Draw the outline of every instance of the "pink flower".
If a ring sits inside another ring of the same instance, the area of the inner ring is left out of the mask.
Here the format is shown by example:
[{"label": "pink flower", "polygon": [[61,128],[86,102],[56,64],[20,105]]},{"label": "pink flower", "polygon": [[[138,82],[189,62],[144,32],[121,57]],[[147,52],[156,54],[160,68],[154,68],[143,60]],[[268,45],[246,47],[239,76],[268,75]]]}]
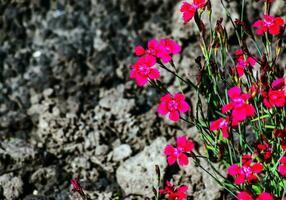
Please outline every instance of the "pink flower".
[{"label": "pink flower", "polygon": [[185,100],[185,96],[181,93],[178,93],[174,95],[174,97],[170,94],[164,95],[166,96],[161,97],[159,106],[158,106],[157,110],[159,114],[164,115],[169,115],[169,119],[173,121],[178,121],[180,118],[180,113],[184,113],[188,111],[190,108],[188,104]]},{"label": "pink flower", "polygon": [[247,183],[251,183],[257,181],[257,177],[255,174],[259,173],[263,171],[263,165],[260,163],[253,163],[253,162],[250,155],[243,155],[242,160],[242,166],[240,166],[236,164],[231,165],[228,169],[228,175],[229,173],[232,177],[233,175],[235,179],[234,183],[239,185],[239,184]]},{"label": "pink flower", "polygon": [[148,41],[148,47],[145,51],[144,47],[140,46],[141,45],[137,46],[136,46],[134,51],[137,56],[142,56],[146,54],[151,55],[156,57],[159,50],[159,43],[156,39],[152,39]]},{"label": "pink flower", "polygon": [[177,187],[179,188],[174,188],[174,187],[171,182],[167,181],[166,180],[166,185],[164,189],[160,189],[159,192],[164,195],[168,195],[168,200],[182,200],[187,199],[187,194],[188,186],[184,185]]},{"label": "pink flower", "polygon": [[211,122],[210,125],[210,130],[213,131],[221,129],[222,131],[222,135],[224,138],[228,138],[229,136],[228,129],[229,117],[225,118],[224,120],[224,118],[220,118],[216,120]]},{"label": "pink flower", "polygon": [[164,154],[167,156],[167,160],[169,165],[172,165],[177,161],[180,166],[184,166],[188,164],[188,158],[187,153],[190,153],[194,148],[194,143],[190,140],[188,140],[186,136],[180,136],[176,138],[177,147],[174,147],[171,145],[170,144],[166,146],[164,150]]},{"label": "pink flower", "polygon": [[251,99],[251,95],[242,93],[240,88],[236,86],[228,90],[228,95],[230,98],[231,102],[227,104],[222,107],[222,111],[223,113],[227,112],[231,110],[232,111],[231,115],[232,119],[232,126],[237,126],[240,122],[244,121],[247,117],[250,117],[255,115],[255,109],[251,104],[247,104],[246,102],[250,97]]},{"label": "pink flower", "polygon": [[169,39],[162,39],[159,44],[159,47],[160,49],[157,55],[162,61],[163,63],[167,63],[171,61],[172,59],[171,55],[173,55],[177,54],[181,52],[181,46],[173,40]]},{"label": "pink flower", "polygon": [[279,34],[280,32],[280,27],[283,27],[284,25],[284,20],[280,17],[276,17],[268,15],[264,15],[263,18],[263,20],[257,20],[253,25],[253,27],[257,28],[256,33],[257,35],[261,35],[268,31],[270,34],[274,36]]},{"label": "pink flower", "polygon": [[255,199],[258,200],[274,200],[273,196],[269,193],[267,192],[263,192]]},{"label": "pink flower", "polygon": [[146,85],[149,79],[151,80],[155,80],[159,78],[160,77],[160,73],[158,69],[154,68],[155,63],[156,65],[156,61],[155,57],[148,55],[142,56],[144,57],[139,58],[137,62],[131,66],[132,69],[130,73],[130,78],[135,79],[136,82],[138,86],[142,86]]},{"label": "pink flower", "polygon": [[244,69],[249,66],[254,66],[256,64],[256,60],[254,58],[245,56],[244,57],[243,52],[242,50],[238,50],[235,52],[236,56],[236,61],[237,59],[236,69],[239,76],[240,77],[244,75]]},{"label": "pink flower", "polygon": [[276,90],[283,89],[284,88],[285,90],[286,86],[286,77],[282,77],[282,78],[277,79],[272,82],[272,88]]},{"label": "pink flower", "polygon": [[193,3],[191,4],[187,2],[183,2],[183,3],[180,10],[183,13],[183,17],[184,23],[188,23],[194,16],[196,11],[199,9],[200,9],[204,8],[205,4],[205,0],[193,0]]},{"label": "pink flower", "polygon": [[286,176],[286,156],[283,156],[280,160],[279,162],[282,163],[278,166],[278,170],[279,172],[282,176]]},{"label": "pink flower", "polygon": [[252,196],[250,196],[252,195],[245,191],[241,191],[243,192],[239,192],[237,196],[237,200],[253,200]]},{"label": "pink flower", "polygon": [[150,55],[158,58],[162,60],[163,63],[167,63],[171,61],[172,60],[172,56],[181,52],[181,46],[175,41],[171,39],[163,39],[159,41],[155,39],[152,39],[148,41],[148,47],[147,49],[143,49],[145,48],[141,46],[136,46],[134,51],[137,56]]}]

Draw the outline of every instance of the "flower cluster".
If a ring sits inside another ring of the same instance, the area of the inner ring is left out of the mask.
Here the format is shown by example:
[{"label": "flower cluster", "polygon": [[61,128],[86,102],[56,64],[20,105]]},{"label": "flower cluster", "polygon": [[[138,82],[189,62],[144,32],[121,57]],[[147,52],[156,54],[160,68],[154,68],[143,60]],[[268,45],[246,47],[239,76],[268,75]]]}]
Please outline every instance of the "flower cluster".
[{"label": "flower cluster", "polygon": [[159,41],[155,39],[151,39],[153,40],[148,41],[148,45],[147,49],[145,49],[141,46],[136,46],[135,49],[135,54],[140,57],[137,61],[136,63],[131,66],[132,69],[130,73],[130,78],[135,80],[138,86],[144,86],[147,84],[148,80],[155,80],[159,79],[160,75],[159,69],[155,68],[155,64],[157,63],[157,58],[161,60],[163,63],[167,63],[171,61],[172,59],[172,55],[177,54],[181,52],[181,48],[179,44],[177,44],[174,40],[168,39],[163,39]]},{"label": "flower cluster", "polygon": [[234,183],[239,185],[244,183],[248,183],[250,184],[257,181],[257,175],[255,174],[261,173],[263,170],[263,165],[260,163],[253,163],[253,161],[250,155],[243,155],[242,158],[242,166],[240,166],[236,164],[231,165],[228,169],[228,174],[234,177],[235,178]]},{"label": "flower cluster", "polygon": [[[286,115],[285,111],[286,101],[286,78],[278,60],[284,46],[282,38],[286,24],[282,18],[270,15],[273,0],[259,0],[264,2],[264,11],[262,19],[258,20],[249,27],[243,15],[232,23],[237,41],[235,48],[230,47],[228,32],[222,20],[217,20],[215,28],[212,24],[212,0],[191,0],[182,2],[180,10],[184,24],[189,22],[194,18],[194,24],[200,32],[200,47],[202,54],[197,57],[194,62],[199,70],[196,75],[197,83],[190,78],[190,72],[183,75],[177,73],[178,69],[173,61],[172,56],[181,52],[181,46],[173,40],[169,39],[158,40],[154,39],[149,40],[146,48],[139,46],[135,46],[135,54],[140,57],[131,68],[130,76],[140,86],[146,85],[148,81],[165,95],[161,97],[156,112],[172,121],[177,122],[181,119],[183,123],[196,127],[201,136],[208,153],[198,156],[194,150],[194,143],[185,136],[176,137],[176,145],[169,144],[163,149],[168,165],[183,167],[189,164],[189,157],[193,158],[196,165],[204,169],[199,160],[204,158],[213,169],[215,168],[210,161],[220,161],[228,167],[228,177],[234,180],[230,182],[228,178],[224,180],[227,184],[220,180],[216,180],[240,200],[272,200],[284,198],[286,171]],[[181,91],[185,93],[194,92],[197,98],[194,105],[195,112],[188,112],[190,108],[189,99],[182,93],[169,94],[169,85],[165,86],[159,79],[161,73],[155,66],[160,66],[179,80]],[[170,200],[187,199],[187,187],[183,185],[176,188],[168,181],[165,188],[158,191]],[[211,176],[215,178],[224,176],[215,170],[211,171],[203,170],[209,174],[214,173],[220,176]],[[254,28],[256,35],[263,37],[254,37],[250,28]],[[207,10],[210,22],[205,24]],[[229,49],[239,49],[232,53],[228,52]],[[241,4],[241,10],[245,8],[245,2]],[[178,123],[175,127],[179,127],[182,123]],[[221,6],[227,10],[227,6]],[[172,66],[171,70],[166,66]],[[210,26],[210,31],[206,30]]]}]

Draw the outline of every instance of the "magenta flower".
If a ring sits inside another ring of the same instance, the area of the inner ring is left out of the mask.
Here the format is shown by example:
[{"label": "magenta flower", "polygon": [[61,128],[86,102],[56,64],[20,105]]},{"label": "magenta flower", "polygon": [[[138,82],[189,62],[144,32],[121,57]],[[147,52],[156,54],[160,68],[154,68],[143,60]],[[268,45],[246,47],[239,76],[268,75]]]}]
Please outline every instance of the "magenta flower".
[{"label": "magenta flower", "polygon": [[216,120],[211,122],[210,125],[210,130],[213,131],[218,130],[222,130],[222,135],[224,138],[228,138],[229,137],[228,126],[229,121],[229,117],[225,118],[224,120],[224,118],[220,118]]},{"label": "magenta flower", "polygon": [[149,79],[151,80],[155,80],[159,78],[160,77],[160,73],[158,69],[154,68],[155,63],[156,65],[156,61],[155,57],[148,55],[147,55],[140,58],[139,58],[137,62],[131,66],[132,69],[130,73],[130,78],[135,79],[136,82],[138,86],[142,86],[146,85]]},{"label": "magenta flower", "polygon": [[251,95],[245,93],[241,93],[241,89],[238,87],[236,86],[228,90],[228,95],[230,98],[231,102],[227,104],[222,107],[222,111],[223,113],[227,112],[231,110],[232,111],[231,115],[232,121],[232,126],[237,126],[240,122],[244,121],[247,117],[250,117],[255,115],[255,108],[250,104],[246,103],[246,102],[250,97],[251,99]]},{"label": "magenta flower", "polygon": [[181,46],[173,40],[169,39],[162,39],[159,44],[159,49],[157,56],[161,59],[163,63],[167,63],[171,61],[172,59],[171,55],[173,55],[177,54],[181,52]]},{"label": "magenta flower", "polygon": [[166,146],[164,150],[164,154],[167,156],[167,160],[169,165],[172,165],[177,161],[180,166],[184,166],[188,164],[188,158],[187,153],[190,153],[194,148],[194,143],[190,140],[188,140],[186,136],[180,136],[176,138],[177,147],[174,147],[171,145],[170,144]]},{"label": "magenta flower", "polygon": [[156,39],[152,39],[150,40],[149,40],[147,45],[148,47],[145,51],[144,47],[140,46],[141,45],[137,46],[136,46],[134,51],[137,56],[141,56],[146,55],[146,54],[151,55],[156,57],[158,53],[159,49],[159,43]]},{"label": "magenta flower", "polygon": [[253,163],[253,162],[250,155],[243,155],[242,158],[242,166],[240,166],[236,164],[231,165],[228,169],[228,175],[229,173],[232,177],[233,175],[235,179],[234,183],[239,185],[240,184],[246,183],[251,183],[257,181],[257,177],[256,174],[262,172],[263,170],[263,165],[260,163]]},{"label": "magenta flower", "polygon": [[237,196],[237,200],[253,200],[253,199],[250,193],[245,191],[240,191],[242,192],[239,192]]},{"label": "magenta flower", "polygon": [[240,77],[244,75],[244,71],[246,67],[250,66],[254,66],[256,64],[256,60],[254,58],[245,56],[243,55],[243,51],[241,50],[237,50],[235,53],[237,62],[236,67],[237,72],[239,76]]},{"label": "magenta flower", "polygon": [[183,3],[180,10],[183,13],[183,17],[184,23],[188,23],[194,16],[196,11],[199,9],[200,9],[204,8],[205,4],[205,0],[193,0],[193,3],[191,4],[187,2],[183,2]]},{"label": "magenta flower", "polygon": [[284,20],[280,17],[276,17],[268,15],[264,15],[263,18],[263,20],[257,20],[253,25],[253,27],[257,28],[256,33],[257,35],[261,35],[265,33],[265,32],[269,32],[270,34],[274,36],[279,34],[280,32],[280,27],[283,27],[284,25]]},{"label": "magenta flower", "polygon": [[286,176],[286,156],[284,156],[280,159],[279,163],[280,161],[280,166],[279,164],[278,169],[279,173],[283,176]]},{"label": "magenta flower", "polygon": [[141,46],[136,46],[134,51],[137,56],[150,55],[159,58],[163,63],[167,63],[171,61],[172,60],[172,56],[181,52],[181,46],[175,41],[171,39],[163,39],[159,41],[155,39],[152,39],[148,41],[148,47],[147,49],[143,49],[145,48]]},{"label": "magenta flower", "polygon": [[256,200],[274,200],[274,198],[270,193],[266,192],[261,192],[263,193],[260,193],[258,197],[257,196]]},{"label": "magenta flower", "polygon": [[170,120],[174,121],[178,121],[180,118],[180,113],[184,113],[188,111],[191,108],[185,100],[185,96],[181,93],[178,93],[174,95],[174,97],[170,94],[164,95],[166,96],[161,97],[159,106],[158,106],[157,110],[159,114],[164,115],[168,115]]},{"label": "magenta flower", "polygon": [[186,193],[188,189],[188,186],[184,185],[177,187],[179,188],[174,188],[174,187],[171,182],[167,181],[166,180],[166,185],[164,189],[160,189],[160,191],[159,192],[164,195],[168,195],[168,200],[183,200],[187,199],[187,193]]}]

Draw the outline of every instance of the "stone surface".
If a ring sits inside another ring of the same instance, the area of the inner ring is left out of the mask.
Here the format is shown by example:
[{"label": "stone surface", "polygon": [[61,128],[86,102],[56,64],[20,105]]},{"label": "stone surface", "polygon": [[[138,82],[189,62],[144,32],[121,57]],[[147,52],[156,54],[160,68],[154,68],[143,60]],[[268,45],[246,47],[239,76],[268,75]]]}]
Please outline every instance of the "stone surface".
[{"label": "stone surface", "polygon": [[116,176],[118,183],[123,190],[126,195],[135,194],[144,195],[142,196],[148,197],[152,196],[152,187],[158,184],[156,180],[157,178],[155,170],[155,165],[158,165],[163,170],[166,166],[166,161],[165,157],[162,152],[163,148],[166,144],[165,138],[159,137],[149,146],[145,147],[144,150],[135,156],[127,160],[118,168],[116,172]]},{"label": "stone surface", "polygon": [[14,177],[12,173],[8,174],[6,174],[2,176],[0,176],[0,187],[2,187],[3,191],[3,193],[4,197],[8,200],[14,200],[19,199],[20,195],[22,195],[23,191],[23,183],[22,179],[18,177]]},{"label": "stone surface", "polygon": [[123,144],[119,146],[114,149],[113,154],[113,159],[114,161],[118,161],[123,160],[129,157],[132,153],[131,147],[127,144]]}]

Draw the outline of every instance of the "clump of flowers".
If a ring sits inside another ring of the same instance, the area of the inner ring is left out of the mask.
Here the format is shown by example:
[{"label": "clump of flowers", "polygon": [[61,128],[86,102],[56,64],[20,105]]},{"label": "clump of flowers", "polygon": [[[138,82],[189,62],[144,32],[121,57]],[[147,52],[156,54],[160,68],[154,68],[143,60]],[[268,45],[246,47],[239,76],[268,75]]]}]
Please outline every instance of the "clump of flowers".
[{"label": "clump of flowers", "polygon": [[[171,39],[151,39],[148,43],[147,48],[140,46],[135,47],[135,54],[140,57],[132,67],[130,75],[140,87],[148,84],[158,89],[162,96],[158,101],[157,111],[160,115],[167,116],[169,120],[175,122],[177,128],[183,124],[187,128],[195,126],[201,137],[206,151],[203,155],[195,150],[193,141],[184,136],[176,137],[176,145],[168,144],[163,150],[169,166],[185,167],[192,162],[217,181],[230,195],[239,200],[286,200],[286,72],[286,67],[281,67],[279,63],[281,54],[284,50],[285,28],[284,19],[269,14],[274,0],[264,0],[263,17],[254,22],[250,28],[245,18],[245,1],[241,2],[241,19],[232,19],[223,0],[221,2],[233,27],[233,34],[228,32],[221,19],[214,24],[211,20],[207,24],[205,19],[212,20],[212,0],[193,0],[183,2],[180,8],[182,15],[182,21],[186,24],[193,19],[199,31],[199,35],[201,54],[193,61],[198,69],[197,80],[190,80],[189,73],[184,74],[178,73],[180,69],[172,59],[173,55],[178,54],[184,50],[177,42]],[[167,181],[165,188],[160,190],[160,184],[155,192],[157,200],[164,196],[170,199],[187,199],[187,189],[185,185],[177,187]],[[170,86],[163,83],[159,80],[160,75],[159,68],[172,74],[179,85],[172,88],[180,91],[173,95],[168,92]],[[213,162],[219,162],[224,165],[227,175],[223,175]],[[191,106],[188,95],[192,92],[196,98]],[[201,163],[202,158],[211,168],[207,169]],[[188,111],[192,105],[192,112]],[[206,102],[206,106],[201,102]]]}]

